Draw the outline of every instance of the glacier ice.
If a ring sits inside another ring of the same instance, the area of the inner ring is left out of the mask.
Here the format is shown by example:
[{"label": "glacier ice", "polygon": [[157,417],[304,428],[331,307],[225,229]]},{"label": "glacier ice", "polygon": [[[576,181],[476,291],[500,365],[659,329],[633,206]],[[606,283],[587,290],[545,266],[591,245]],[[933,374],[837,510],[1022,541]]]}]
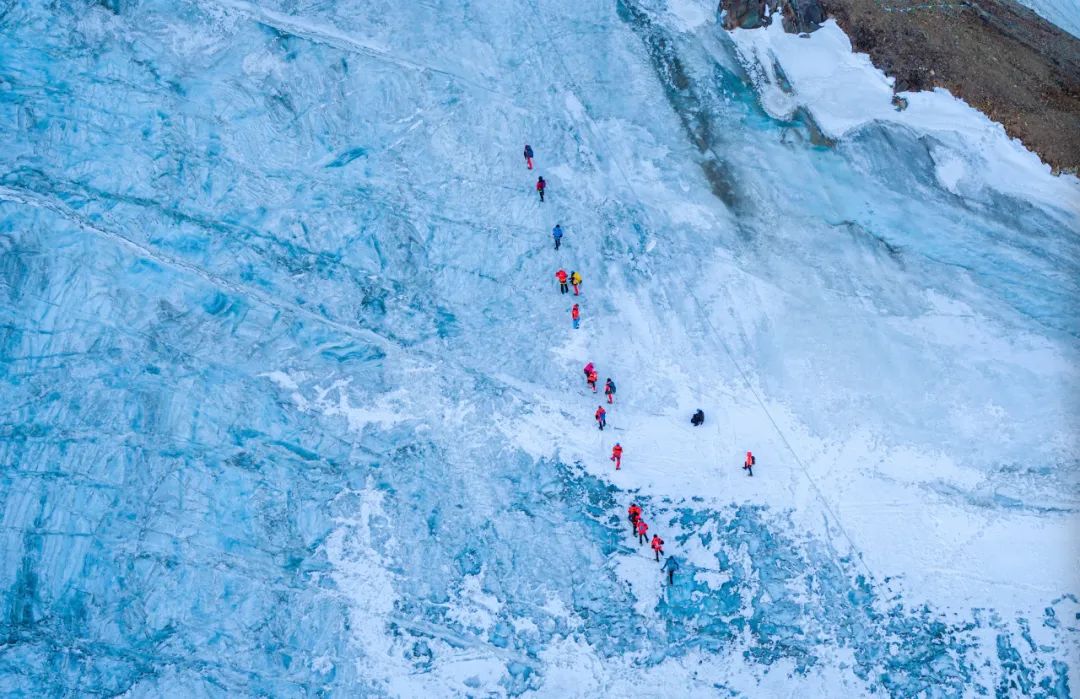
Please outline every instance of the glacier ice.
[{"label": "glacier ice", "polygon": [[[803,113],[779,120],[764,110],[729,40],[692,0],[479,2],[117,0],[52,4],[33,0],[0,4],[0,346],[2,502],[0,692],[7,696],[603,696],[759,696],[799,687],[812,695],[1069,695],[1078,680],[1077,451],[1079,223],[1072,201],[1027,200],[978,176],[980,159],[943,135],[873,123],[829,147]],[[656,564],[629,537],[623,513],[633,497],[684,564],[673,588],[662,589]],[[589,358],[620,385],[610,434],[595,431],[579,368]],[[549,285],[556,263],[583,272],[585,323],[572,337],[563,302]],[[616,476],[605,459],[615,438],[627,449]],[[760,456],[753,480],[737,468],[747,447]],[[526,140],[537,150],[537,172],[526,171],[519,153]],[[530,187],[538,172],[551,183],[543,206]],[[558,222],[567,230],[556,260],[548,232]],[[697,406],[710,416],[699,433],[685,422]]]}]

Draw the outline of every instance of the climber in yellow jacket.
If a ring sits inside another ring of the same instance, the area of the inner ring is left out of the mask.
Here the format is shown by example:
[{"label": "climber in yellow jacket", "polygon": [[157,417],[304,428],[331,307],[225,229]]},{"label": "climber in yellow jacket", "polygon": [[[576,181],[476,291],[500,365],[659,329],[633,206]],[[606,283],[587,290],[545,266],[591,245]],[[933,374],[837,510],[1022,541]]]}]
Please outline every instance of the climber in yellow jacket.
[{"label": "climber in yellow jacket", "polygon": [[582,278],[580,274],[576,271],[572,271],[569,279],[570,283],[573,287],[574,291],[574,296],[579,295],[579,287],[582,282]]}]

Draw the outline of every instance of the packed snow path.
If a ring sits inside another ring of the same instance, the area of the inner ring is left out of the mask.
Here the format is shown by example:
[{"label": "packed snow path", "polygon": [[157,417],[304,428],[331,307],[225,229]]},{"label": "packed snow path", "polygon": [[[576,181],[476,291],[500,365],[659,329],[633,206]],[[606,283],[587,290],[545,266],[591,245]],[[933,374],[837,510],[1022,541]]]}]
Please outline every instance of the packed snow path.
[{"label": "packed snow path", "polygon": [[[865,123],[830,147],[797,110],[785,119],[749,85],[768,83],[785,48],[740,44],[716,27],[713,2],[689,0],[484,2],[139,2],[9,4],[0,11],[0,294],[2,574],[0,693],[17,695],[350,696],[643,696],[1070,695],[1077,685],[1077,424],[1080,251],[1076,180],[999,167],[995,146],[910,123]],[[629,537],[625,508],[634,499],[684,566],[666,592],[654,557]],[[598,402],[579,377],[587,359],[620,388],[604,434],[589,419]],[[572,331],[551,275],[558,266],[583,273],[581,329]],[[607,460],[616,439],[627,449],[620,472]],[[759,457],[753,479],[739,468],[747,448]],[[551,186],[542,205],[531,187],[541,173]],[[520,159],[526,140],[537,150],[533,172]],[[557,254],[549,233],[556,222],[567,231]],[[708,415],[702,429],[687,422],[698,406]]]}]

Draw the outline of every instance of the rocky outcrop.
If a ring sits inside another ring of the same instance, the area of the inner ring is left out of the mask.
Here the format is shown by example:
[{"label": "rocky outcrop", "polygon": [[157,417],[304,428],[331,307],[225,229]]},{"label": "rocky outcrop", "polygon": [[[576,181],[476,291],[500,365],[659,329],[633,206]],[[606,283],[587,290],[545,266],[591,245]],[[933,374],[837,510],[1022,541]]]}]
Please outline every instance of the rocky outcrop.
[{"label": "rocky outcrop", "polygon": [[780,14],[783,27],[788,33],[803,33],[815,31],[824,20],[825,15],[819,0],[721,0],[719,10],[724,13],[723,25],[726,29],[743,28],[747,29],[768,26],[775,14]]},{"label": "rocky outcrop", "polygon": [[807,33],[815,31],[825,19],[824,11],[819,0],[780,0],[783,27],[787,33]]},{"label": "rocky outcrop", "polygon": [[[874,65],[893,78],[896,92],[944,88],[1004,126],[1008,134],[1019,139],[1058,172],[1080,173],[1080,40],[1012,0],[720,0],[725,29],[767,27],[779,13],[785,32],[796,33],[813,32],[826,17],[833,17],[850,38],[855,51],[868,53]],[[908,101],[899,96],[893,103],[898,110],[905,109]]]},{"label": "rocky outcrop", "polygon": [[875,66],[894,78],[897,92],[944,88],[1004,126],[1007,132],[1043,158],[1055,171],[1076,173],[1080,167],[1080,40],[1011,0],[964,0],[958,1],[892,0],[822,0],[828,16],[834,17],[850,38],[855,51],[868,53]]},{"label": "rocky outcrop", "polygon": [[768,25],[770,21],[766,11],[766,0],[721,0],[719,10],[723,13],[723,25],[725,29],[744,28],[748,29],[757,28]]}]

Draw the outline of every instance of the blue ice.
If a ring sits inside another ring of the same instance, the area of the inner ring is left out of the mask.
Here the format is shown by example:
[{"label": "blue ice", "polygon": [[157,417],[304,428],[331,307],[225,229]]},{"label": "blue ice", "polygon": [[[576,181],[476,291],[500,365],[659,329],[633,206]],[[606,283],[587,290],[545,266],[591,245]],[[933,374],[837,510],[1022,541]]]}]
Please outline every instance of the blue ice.
[{"label": "blue ice", "polygon": [[[603,290],[630,284],[656,300],[655,317],[681,317],[708,341],[696,307],[679,299],[709,280],[704,251],[725,250],[734,265],[822,293],[787,298],[786,317],[759,320],[778,340],[766,346],[753,327],[724,328],[765,391],[803,408],[806,425],[823,431],[858,418],[888,426],[897,439],[937,445],[951,438],[949,417],[927,392],[944,375],[913,346],[883,349],[903,371],[881,378],[868,358],[893,319],[921,314],[924,288],[966,303],[989,321],[1049,339],[1073,361],[1079,332],[1077,223],[1066,212],[987,191],[963,199],[939,187],[926,137],[880,126],[828,148],[805,121],[779,122],[763,112],[720,35],[679,32],[661,1],[401,2],[85,1],[59,4],[28,0],[0,6],[0,484],[0,694],[7,696],[555,696],[572,650],[596,659],[592,677],[638,687],[642,696],[678,696],[660,674],[718,659],[684,690],[698,696],[754,696],[743,688],[775,671],[790,682],[840,676],[847,691],[904,696],[1071,696],[1078,637],[1075,589],[1045,599],[1045,616],[1021,619],[906,600],[817,533],[802,531],[784,509],[738,502],[721,505],[637,494],[657,515],[672,551],[695,546],[709,562],[684,563],[675,585],[644,613],[612,561],[638,554],[622,519],[629,495],[552,446],[542,458],[507,435],[529,429],[542,395],[570,391],[567,364],[549,350],[566,314],[549,313],[553,215],[567,228],[565,259],[585,269],[596,318],[619,309]],[[1076,516],[1076,445],[1057,447],[1062,410],[1045,375],[997,376],[995,364],[956,357],[955,391],[972,402],[993,397],[1025,417],[1023,436],[970,444],[970,460],[1020,491],[989,495],[942,485],[936,495],[975,508]],[[799,382],[782,347],[822,348],[821,381],[879,387],[841,406],[817,401],[816,384]],[[705,233],[638,196],[652,183],[686,184],[688,204],[716,212]],[[553,188],[542,210],[517,159],[527,134]],[[866,309],[873,322],[846,326],[843,344],[821,319],[834,297]],[[1050,472],[1018,467],[1034,451]]]}]

